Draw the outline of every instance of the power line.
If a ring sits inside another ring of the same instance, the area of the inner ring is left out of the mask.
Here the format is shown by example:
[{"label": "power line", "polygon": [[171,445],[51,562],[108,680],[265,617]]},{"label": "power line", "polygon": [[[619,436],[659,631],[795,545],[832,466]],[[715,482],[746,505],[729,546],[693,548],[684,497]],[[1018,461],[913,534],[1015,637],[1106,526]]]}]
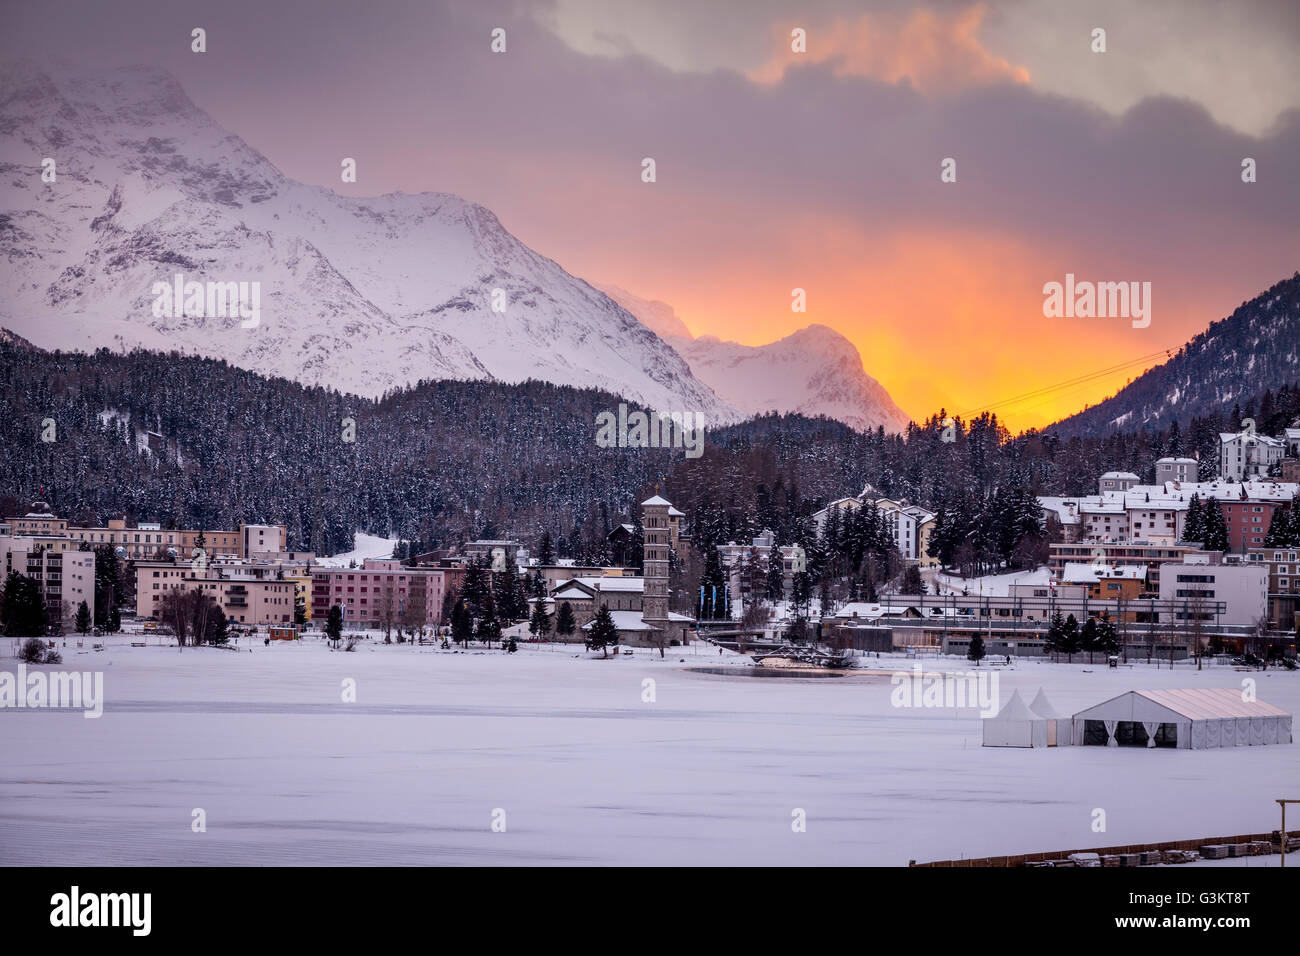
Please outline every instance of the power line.
[{"label": "power line", "polygon": [[960,417],[968,419],[992,410],[1018,404],[1034,398],[1045,397],[1054,393],[1089,383],[1126,369],[1150,363],[1161,357],[1171,358],[1176,350],[1172,347],[1151,353],[1099,370],[1026,392],[958,413]]}]

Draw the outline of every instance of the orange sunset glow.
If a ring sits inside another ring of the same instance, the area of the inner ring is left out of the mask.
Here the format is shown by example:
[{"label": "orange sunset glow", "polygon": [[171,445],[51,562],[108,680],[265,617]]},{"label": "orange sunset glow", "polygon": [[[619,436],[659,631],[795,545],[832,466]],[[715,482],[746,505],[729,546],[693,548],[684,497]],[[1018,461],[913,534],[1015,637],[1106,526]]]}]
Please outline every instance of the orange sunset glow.
[{"label": "orange sunset glow", "polygon": [[[993,408],[1012,430],[1043,426],[1101,400],[1248,299],[1294,271],[1300,255],[1296,228],[1294,84],[1278,81],[1293,62],[1284,29],[1196,20],[1175,49],[1242,51],[1250,69],[1205,76],[1214,66],[1173,54],[1167,19],[1143,11],[1113,12],[1108,50],[1094,53],[1090,15],[1070,4],[814,2],[794,11],[757,5],[743,17],[722,4],[682,4],[669,15],[641,5],[559,0],[537,6],[454,4],[439,10],[437,28],[412,29],[399,18],[361,18],[346,43],[321,23],[332,60],[288,62],[248,54],[240,63],[179,53],[162,57],[195,102],[289,176],[357,199],[396,191],[453,193],[486,206],[512,234],[574,275],[670,305],[692,332],[759,346],[820,322],[856,345],[866,370],[912,418]],[[1151,326],[1136,329],[1126,317],[1045,319],[1043,287],[1070,274],[1091,281],[1151,283]],[[107,15],[91,13],[55,32],[37,17],[23,26],[50,45],[100,42],[127,64],[163,49],[166,23],[125,32]],[[256,44],[296,49],[303,24],[290,17],[264,19]],[[510,34],[509,52],[499,56],[461,41],[501,27]],[[357,157],[358,181],[339,182],[340,156]],[[1258,182],[1241,182],[1243,156],[1259,164]],[[807,312],[790,311],[794,288],[807,291]],[[654,183],[640,179],[645,157],[658,164]],[[791,47],[794,29],[804,30],[804,47]],[[956,178],[940,179],[949,160]]]}]

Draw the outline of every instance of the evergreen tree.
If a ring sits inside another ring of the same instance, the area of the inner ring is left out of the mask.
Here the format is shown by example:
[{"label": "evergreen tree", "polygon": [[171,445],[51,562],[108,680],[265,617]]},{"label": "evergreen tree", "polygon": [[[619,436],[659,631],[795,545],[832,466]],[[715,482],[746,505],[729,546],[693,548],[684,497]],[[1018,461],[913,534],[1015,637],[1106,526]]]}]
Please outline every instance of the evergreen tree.
[{"label": "evergreen tree", "polygon": [[219,605],[214,602],[214,606],[207,620],[207,640],[209,644],[220,646],[225,645],[229,639],[229,619]]},{"label": "evergreen tree", "polygon": [[338,643],[341,639],[343,627],[343,611],[340,605],[335,604],[331,606],[329,610],[325,627],[325,631],[327,638],[337,646]]},{"label": "evergreen tree", "polygon": [[75,621],[74,625],[77,632],[83,635],[87,634],[90,630],[92,625],[92,616],[87,602],[83,600],[80,603],[76,612]]},{"label": "evergreen tree", "polygon": [[1060,650],[1067,655],[1067,662],[1072,662],[1072,655],[1079,652],[1081,648],[1081,633],[1079,623],[1073,614],[1069,614],[1066,618],[1061,632],[1060,645]]},{"label": "evergreen tree", "polygon": [[1199,495],[1194,494],[1189,505],[1184,525],[1183,541],[1201,543],[1205,532],[1204,511]]},{"label": "evergreen tree", "polygon": [[898,592],[903,595],[917,596],[926,594],[926,587],[921,575],[919,565],[909,564],[903,573]]},{"label": "evergreen tree", "polygon": [[1063,649],[1063,639],[1065,624],[1061,611],[1056,610],[1050,620],[1049,626],[1044,638],[1044,650],[1050,653],[1054,656]]},{"label": "evergreen tree", "polygon": [[499,621],[495,615],[489,614],[479,620],[475,632],[475,639],[486,645],[490,645],[501,639],[502,629]]},{"label": "evergreen tree", "polygon": [[475,558],[467,567],[461,589],[461,599],[465,604],[472,618],[481,618],[492,603],[492,577],[485,560]]},{"label": "evergreen tree", "polygon": [[1264,543],[1265,547],[1291,548],[1300,546],[1300,512],[1293,503],[1278,508],[1274,511]]},{"label": "evergreen tree", "polygon": [[1103,612],[1097,622],[1096,635],[1096,645],[1099,650],[1109,656],[1119,654],[1120,648],[1119,638],[1115,622],[1110,619],[1107,612]]},{"label": "evergreen tree", "polygon": [[774,603],[784,599],[784,564],[780,549],[775,543],[768,552],[764,588],[764,595],[767,601]]},{"label": "evergreen tree", "polygon": [[811,600],[811,580],[806,571],[800,571],[794,574],[792,584],[792,602],[801,613],[806,614]]},{"label": "evergreen tree", "polygon": [[539,599],[534,602],[529,624],[529,631],[535,639],[544,639],[549,636],[551,623],[550,616],[546,613],[543,601]]},{"label": "evergreen tree", "polygon": [[493,587],[497,615],[504,621],[511,622],[526,618],[528,614],[527,603],[519,576],[513,561],[507,561],[504,570],[493,575]]},{"label": "evergreen tree", "polygon": [[1222,509],[1217,500],[1210,498],[1205,505],[1205,514],[1202,544],[1206,550],[1228,552],[1230,545],[1228,531]]},{"label": "evergreen tree", "polygon": [[608,656],[607,648],[611,646],[616,647],[620,641],[617,629],[607,605],[602,604],[591,624],[587,629],[586,644],[589,650],[601,649],[603,658]]},{"label": "evergreen tree", "polygon": [[1087,652],[1090,665],[1093,661],[1094,652],[1100,650],[1099,636],[1096,620],[1090,616],[1084,621],[1079,634],[1079,646],[1081,650]]},{"label": "evergreen tree", "polygon": [[123,591],[120,575],[119,561],[112,546],[107,544],[94,547],[95,565],[95,597],[96,603],[94,615],[96,626],[103,627],[108,623],[112,610],[122,603]]},{"label": "evergreen tree", "polygon": [[557,634],[564,638],[571,636],[576,631],[576,620],[571,606],[568,601],[562,601],[557,613],[555,629]]},{"label": "evergreen tree", "polygon": [[549,530],[543,530],[538,547],[538,554],[537,559],[539,565],[546,566],[555,564],[555,555],[551,535]]},{"label": "evergreen tree", "polygon": [[45,611],[38,582],[29,576],[10,571],[5,582],[3,600],[0,605],[3,609],[4,632],[7,637],[43,636],[46,631]]},{"label": "evergreen tree", "polygon": [[986,656],[986,652],[985,643],[982,637],[977,632],[972,638],[969,645],[967,656],[968,660],[978,663]]},{"label": "evergreen tree", "polygon": [[464,647],[473,637],[474,627],[472,615],[464,600],[456,601],[451,618],[451,631],[452,640]]}]

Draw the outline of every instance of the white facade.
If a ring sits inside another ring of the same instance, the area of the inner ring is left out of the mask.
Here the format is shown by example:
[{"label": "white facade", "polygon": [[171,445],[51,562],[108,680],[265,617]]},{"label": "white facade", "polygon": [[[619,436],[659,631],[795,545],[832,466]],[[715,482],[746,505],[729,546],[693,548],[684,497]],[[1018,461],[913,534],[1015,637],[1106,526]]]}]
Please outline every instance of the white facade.
[{"label": "white facade", "polygon": [[1220,433],[1220,478],[1227,481],[1241,481],[1246,478],[1265,476],[1270,468],[1284,457],[1287,446],[1284,441],[1265,435],[1243,432],[1239,433]]},{"label": "white facade", "polygon": [[876,502],[876,507],[888,523],[895,545],[906,560],[917,561],[925,558],[929,561],[928,556],[923,554],[923,530],[926,524],[934,522],[935,514],[923,508],[890,499],[882,498]]},{"label": "white facade", "polygon": [[[1179,563],[1169,563],[1162,566],[1160,575],[1159,598],[1161,602],[1175,602],[1183,606],[1166,614],[1166,619],[1179,624],[1187,623],[1199,616],[1205,625],[1250,625],[1267,612],[1268,569],[1262,566]],[[1224,606],[1219,613],[1215,613],[1215,602]]]}]

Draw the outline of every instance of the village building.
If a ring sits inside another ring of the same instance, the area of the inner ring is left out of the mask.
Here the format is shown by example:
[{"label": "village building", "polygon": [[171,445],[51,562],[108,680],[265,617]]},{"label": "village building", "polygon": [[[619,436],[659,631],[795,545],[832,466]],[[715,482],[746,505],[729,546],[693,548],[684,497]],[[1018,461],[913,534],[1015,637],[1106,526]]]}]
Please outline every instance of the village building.
[{"label": "village building", "polygon": [[45,609],[47,627],[54,633],[68,633],[74,630],[76,613],[81,603],[85,602],[93,620],[95,608],[95,556],[91,551],[65,550],[49,546],[48,542],[61,540],[50,536],[30,537],[9,535],[0,539],[0,581],[13,572],[31,577],[37,583]]},{"label": "village building", "polygon": [[466,572],[464,567],[410,567],[395,559],[365,559],[359,568],[317,568],[312,573],[312,614],[317,621],[325,621],[332,606],[342,607],[346,626],[366,628],[395,627],[435,628],[443,623],[442,611],[446,594],[459,592]]}]

